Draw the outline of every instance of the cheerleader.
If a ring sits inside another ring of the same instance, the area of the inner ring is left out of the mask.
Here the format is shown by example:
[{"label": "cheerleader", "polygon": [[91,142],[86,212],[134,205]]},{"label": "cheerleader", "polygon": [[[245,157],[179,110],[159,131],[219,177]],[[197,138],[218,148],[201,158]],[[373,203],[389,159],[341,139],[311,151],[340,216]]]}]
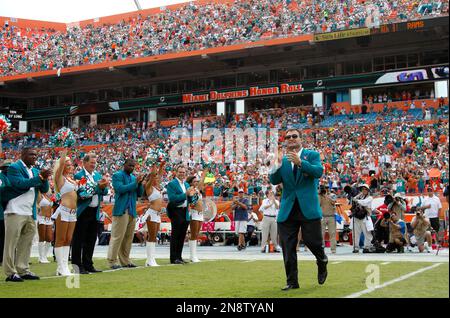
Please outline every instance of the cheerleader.
[{"label": "cheerleader", "polygon": [[195,189],[196,193],[193,197],[192,201],[189,205],[190,217],[190,233],[189,246],[190,250],[191,262],[196,263],[201,261],[197,257],[197,241],[203,219],[203,211],[202,192],[204,188],[204,181],[207,174],[209,170],[205,169],[202,173],[200,181],[196,176],[192,176],[188,177],[186,181],[189,185]]},{"label": "cheerleader", "polygon": [[55,186],[55,192],[60,194],[61,199],[59,207],[52,216],[56,223],[55,254],[58,266],[57,267],[57,276],[68,276],[72,275],[68,265],[68,260],[71,242],[77,218],[77,194],[78,186],[73,177],[74,168],[71,159],[67,155],[67,149],[62,151],[60,159],[55,163],[53,179]]},{"label": "cheerleader", "polygon": [[145,186],[145,191],[149,201],[149,205],[148,209],[142,218],[142,222],[146,222],[148,232],[147,237],[147,246],[146,244],[147,260],[145,266],[156,267],[154,266],[159,266],[155,260],[155,256],[157,236],[160,227],[161,219],[162,204],[163,202],[161,184],[161,178],[164,171],[165,164],[164,162],[160,164],[158,170],[156,165],[154,165]]},{"label": "cheerleader", "polygon": [[52,209],[53,203],[50,197],[51,191],[47,193],[39,193],[38,201],[39,203],[40,211],[37,218],[38,224],[38,229],[39,241],[38,245],[39,255],[39,263],[49,263],[47,258],[48,252],[51,247],[51,243],[53,240],[53,222],[51,218],[52,214]]}]

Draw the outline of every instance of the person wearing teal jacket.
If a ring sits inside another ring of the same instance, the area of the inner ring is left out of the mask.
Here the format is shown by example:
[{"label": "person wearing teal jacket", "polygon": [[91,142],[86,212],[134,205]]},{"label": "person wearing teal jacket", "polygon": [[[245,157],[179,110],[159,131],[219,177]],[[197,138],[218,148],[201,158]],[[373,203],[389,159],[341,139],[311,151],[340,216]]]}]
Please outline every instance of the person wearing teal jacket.
[{"label": "person wearing teal jacket", "polygon": [[78,190],[77,211],[77,220],[72,241],[72,264],[77,265],[79,269],[80,274],[96,273],[101,272],[93,267],[93,256],[97,235],[98,223],[100,219],[100,210],[104,195],[108,194],[108,182],[100,173],[95,170],[97,162],[97,156],[93,153],[88,153],[83,158],[83,169],[74,176],[75,180],[79,180],[82,185]]},{"label": "person wearing teal jacket", "polygon": [[182,258],[182,252],[186,235],[190,220],[188,207],[192,200],[195,192],[195,188],[190,188],[190,185],[185,181],[186,177],[186,169],[184,165],[179,165],[176,169],[176,177],[170,182],[166,186],[168,198],[167,213],[171,221],[170,259],[171,264],[183,264],[187,263]]},{"label": "person wearing teal jacket", "polygon": [[3,259],[4,240],[5,236],[4,215],[4,208],[6,207],[7,201],[3,201],[3,198],[6,198],[7,188],[10,187],[9,179],[7,177],[7,170],[11,163],[9,160],[4,160],[0,165],[0,266],[1,266]]},{"label": "person wearing teal jacket", "polygon": [[277,163],[269,176],[270,182],[275,185],[282,184],[283,188],[280,208],[277,219],[279,233],[287,279],[287,285],[281,290],[287,290],[299,288],[296,250],[299,231],[301,227],[303,240],[305,244],[317,259],[318,271],[318,283],[322,284],[326,281],[328,259],[324,251],[321,228],[322,213],[319,201],[318,192],[319,180],[324,172],[318,152],[302,148],[300,129],[287,129],[285,137],[287,152],[284,157],[280,148]]},{"label": "person wearing teal jacket", "polygon": [[[137,267],[131,261],[129,257],[133,240],[137,214],[136,207],[137,198],[143,195],[144,191],[142,183],[144,179],[144,175],[134,176],[133,173],[136,163],[134,159],[127,159],[124,164],[124,168],[113,175],[112,180],[112,184],[115,194],[115,203],[113,209],[113,218],[110,243],[108,253],[108,257],[109,266],[113,269],[124,267]],[[120,265],[116,262],[119,258]]]},{"label": "person wearing teal jacket", "polygon": [[6,192],[8,203],[4,211],[5,217],[5,242],[3,262],[3,268],[8,282],[21,282],[24,280],[35,280],[40,278],[29,271],[29,262],[31,251],[32,241],[36,233],[36,216],[38,192],[45,193],[49,191],[49,184],[48,179],[51,174],[51,170],[45,169],[40,171],[34,167],[38,154],[36,150],[32,148],[24,148],[21,153],[21,160],[10,165],[8,169],[7,176],[11,185]]}]

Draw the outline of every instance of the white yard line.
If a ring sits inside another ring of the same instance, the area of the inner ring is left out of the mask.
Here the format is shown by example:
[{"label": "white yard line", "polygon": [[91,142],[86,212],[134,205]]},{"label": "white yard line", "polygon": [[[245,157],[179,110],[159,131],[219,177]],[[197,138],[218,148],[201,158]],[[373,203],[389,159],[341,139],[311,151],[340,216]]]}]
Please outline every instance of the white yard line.
[{"label": "white yard line", "polygon": [[392,262],[385,262],[381,263],[381,265],[387,265],[391,263]]},{"label": "white yard line", "polygon": [[329,264],[333,265],[342,263],[342,261],[341,261],[336,261]]},{"label": "white yard line", "polygon": [[442,263],[439,263],[432,265],[418,270],[389,281],[377,286],[373,288],[369,288],[365,290],[349,295],[343,298],[357,298],[374,291],[380,289],[407,279],[421,273],[435,268],[441,265],[442,265]]},{"label": "white yard line", "polygon": [[242,262],[243,263],[247,263],[254,262],[257,260],[255,259],[251,260],[247,260]]}]

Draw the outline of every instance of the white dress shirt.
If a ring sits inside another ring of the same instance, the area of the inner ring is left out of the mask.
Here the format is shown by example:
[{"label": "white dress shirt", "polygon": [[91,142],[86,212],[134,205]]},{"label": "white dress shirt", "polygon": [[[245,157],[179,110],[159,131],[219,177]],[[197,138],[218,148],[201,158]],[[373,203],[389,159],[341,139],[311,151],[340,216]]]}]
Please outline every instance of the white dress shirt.
[{"label": "white dress shirt", "polygon": [[[186,188],[184,182],[180,180],[177,178],[175,179],[178,181],[183,192],[184,193],[186,193]],[[187,200],[186,200],[181,204],[176,207],[183,207],[183,208],[187,207]]]},{"label": "white dress shirt", "polygon": [[426,218],[435,218],[439,217],[439,209],[443,207],[442,206],[440,199],[436,196],[432,196],[434,197],[427,197],[424,201],[422,205],[422,206],[426,206],[428,205],[432,206],[430,208],[425,210],[424,213],[424,214]]},{"label": "white dress shirt", "polygon": [[[99,203],[99,195],[97,194],[93,196],[92,199],[91,204],[90,202],[89,207],[93,207],[94,208],[98,207]],[[84,170],[87,177],[91,182],[96,183],[92,174],[90,174],[85,168]]]},{"label": "white dress shirt", "polygon": [[[281,169],[281,165],[278,165],[278,161],[273,167],[271,171],[271,174],[275,173],[280,167]],[[298,153],[299,158],[301,159],[301,155],[303,151],[303,149],[302,147]],[[292,172],[294,168],[294,163],[291,162]]]},{"label": "white dress shirt", "polygon": [[[5,210],[3,214],[15,214],[25,216],[33,216],[33,206],[35,198],[35,188],[31,187],[28,191],[17,197],[9,201]],[[18,161],[25,167],[28,174],[30,178],[34,178],[33,173],[31,168],[28,168],[22,160]]]},{"label": "white dress shirt", "polygon": [[[276,217],[278,215],[278,211],[280,210],[277,209],[275,204],[272,205],[270,199],[266,198],[267,199],[264,199],[259,210],[263,213],[264,216],[272,216]],[[279,201],[277,200],[274,201],[277,203],[278,207],[279,205]]]}]

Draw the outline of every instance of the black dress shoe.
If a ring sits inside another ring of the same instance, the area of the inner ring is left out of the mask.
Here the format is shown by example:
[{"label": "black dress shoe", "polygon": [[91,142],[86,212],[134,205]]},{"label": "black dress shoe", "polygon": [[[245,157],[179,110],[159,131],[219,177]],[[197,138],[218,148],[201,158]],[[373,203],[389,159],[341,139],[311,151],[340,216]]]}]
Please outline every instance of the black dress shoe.
[{"label": "black dress shoe", "polygon": [[93,267],[90,267],[86,268],[87,271],[91,273],[98,273],[102,272],[101,270],[97,270],[97,269]]},{"label": "black dress shoe", "polygon": [[284,287],[280,289],[283,291],[287,291],[291,289],[299,289],[299,285],[298,284],[294,285],[289,284]]},{"label": "black dress shoe", "polygon": [[19,277],[23,280],[39,280],[40,278],[38,276],[31,272],[29,272],[24,275],[22,275]]},{"label": "black dress shoe", "polygon": [[24,282],[24,281],[19,275],[15,274],[12,275],[8,277],[7,277],[5,281],[8,282]]},{"label": "black dress shoe", "polygon": [[181,260],[176,260],[170,263],[173,264],[177,264],[184,265],[185,263]]},{"label": "black dress shoe", "polygon": [[318,283],[321,285],[325,283],[327,276],[328,272],[327,271],[327,267],[328,261],[317,261],[318,269]]},{"label": "black dress shoe", "polygon": [[138,267],[134,264],[131,263],[125,266],[124,267],[130,268],[134,268]]}]

